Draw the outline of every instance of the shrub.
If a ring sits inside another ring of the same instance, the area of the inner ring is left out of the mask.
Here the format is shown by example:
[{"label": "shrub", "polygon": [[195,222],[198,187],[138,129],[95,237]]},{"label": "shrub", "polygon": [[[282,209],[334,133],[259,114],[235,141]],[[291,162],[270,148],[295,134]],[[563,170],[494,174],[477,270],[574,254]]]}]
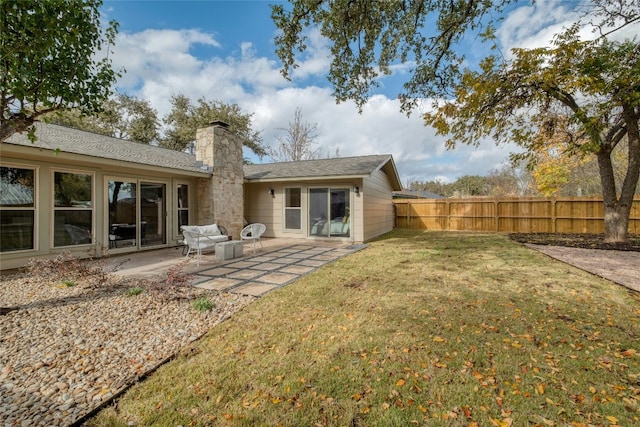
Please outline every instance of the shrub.
[{"label": "shrub", "polygon": [[200,297],[191,302],[191,306],[198,311],[203,312],[212,310],[215,306],[215,305],[209,298],[205,297]]},{"label": "shrub", "polygon": [[138,295],[142,293],[143,292],[143,288],[139,286],[137,286],[129,288],[125,291],[125,295],[128,297]]}]

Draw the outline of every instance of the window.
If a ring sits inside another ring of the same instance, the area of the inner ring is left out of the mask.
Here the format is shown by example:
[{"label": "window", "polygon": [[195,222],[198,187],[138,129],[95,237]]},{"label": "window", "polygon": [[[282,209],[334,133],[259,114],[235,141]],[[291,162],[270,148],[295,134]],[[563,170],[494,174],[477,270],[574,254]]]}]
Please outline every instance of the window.
[{"label": "window", "polygon": [[301,230],[301,188],[285,188],[285,229],[290,230]]},{"label": "window", "polygon": [[31,250],[35,248],[34,238],[35,214],[35,169],[0,166],[0,252],[5,252],[25,250]]},{"label": "window", "polygon": [[188,195],[189,191],[189,186],[186,184],[177,184],[177,207],[178,229],[179,231],[181,226],[185,225],[189,225],[189,199]]},{"label": "window", "polygon": [[55,247],[85,244],[93,243],[93,175],[83,173],[63,172],[55,171],[54,176],[54,193],[53,243]]}]

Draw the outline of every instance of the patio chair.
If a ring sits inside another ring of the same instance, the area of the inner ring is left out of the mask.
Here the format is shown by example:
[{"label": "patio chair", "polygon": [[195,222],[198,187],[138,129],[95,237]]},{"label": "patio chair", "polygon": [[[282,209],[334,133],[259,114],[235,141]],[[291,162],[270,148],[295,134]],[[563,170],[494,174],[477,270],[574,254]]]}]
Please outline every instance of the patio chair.
[{"label": "patio chair", "polygon": [[240,235],[242,241],[247,240],[251,241],[252,245],[252,251],[255,255],[255,249],[256,241],[260,243],[261,248],[263,248],[261,240],[261,236],[263,235],[266,230],[266,225],[259,223],[250,224],[243,228]]},{"label": "patio chair", "polygon": [[197,226],[180,226],[184,238],[184,242],[188,249],[186,255],[187,258],[192,253],[196,253],[197,266],[199,266],[202,252],[209,250],[215,250],[215,244],[221,242],[228,241],[228,236],[224,234],[216,224],[209,224],[211,225]]}]

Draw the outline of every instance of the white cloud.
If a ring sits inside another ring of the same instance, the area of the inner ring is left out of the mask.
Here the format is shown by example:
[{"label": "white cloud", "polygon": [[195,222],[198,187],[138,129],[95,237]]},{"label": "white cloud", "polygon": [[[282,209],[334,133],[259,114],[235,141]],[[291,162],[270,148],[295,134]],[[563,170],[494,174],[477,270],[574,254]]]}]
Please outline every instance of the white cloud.
[{"label": "white cloud", "polygon": [[[333,156],[337,149],[342,157],[359,155],[388,153],[394,156],[403,183],[413,180],[429,180],[444,176],[451,181],[464,174],[484,174],[504,160],[508,152],[488,144],[477,149],[464,146],[448,152],[444,147],[444,138],[436,136],[434,130],[424,127],[419,111],[408,117],[400,112],[399,102],[382,95],[373,96],[360,114],[352,102],[336,104],[329,88],[312,85],[297,87],[297,81],[325,75],[328,67],[328,51],[316,31],[311,34],[310,50],[296,72],[293,82],[286,81],[279,73],[279,64],[270,58],[258,55],[251,43],[243,43],[231,54],[224,56],[216,54],[220,46],[213,35],[196,30],[147,30],[143,32],[119,35],[113,58],[115,66],[124,66],[128,71],[118,83],[118,87],[127,93],[150,101],[161,117],[170,112],[170,96],[180,93],[194,100],[201,97],[239,105],[245,112],[253,114],[255,128],[262,131],[264,144],[273,144],[293,120],[295,108],[301,108],[303,121],[318,124],[318,145]],[[210,57],[196,56],[192,51],[202,44],[212,52]]]}]

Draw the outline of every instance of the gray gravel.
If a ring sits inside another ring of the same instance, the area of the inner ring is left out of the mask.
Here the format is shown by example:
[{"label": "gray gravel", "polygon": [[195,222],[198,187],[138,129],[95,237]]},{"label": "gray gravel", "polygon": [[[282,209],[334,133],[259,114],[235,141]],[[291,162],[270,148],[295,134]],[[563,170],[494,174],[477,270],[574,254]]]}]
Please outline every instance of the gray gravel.
[{"label": "gray gravel", "polygon": [[[31,279],[24,277],[13,276],[0,278],[0,307],[17,307],[18,309],[0,316],[0,426],[64,426],[72,424],[137,380],[142,375],[155,368],[185,345],[201,336],[210,328],[253,301],[252,297],[221,293],[188,287],[178,299],[166,297],[173,294],[158,289],[133,296],[125,296],[125,290],[138,284],[130,279],[112,277],[108,283],[97,284],[79,282],[74,286],[67,286],[54,280]],[[216,305],[213,310],[206,312],[196,311],[190,304],[198,296],[206,296]]]}]

